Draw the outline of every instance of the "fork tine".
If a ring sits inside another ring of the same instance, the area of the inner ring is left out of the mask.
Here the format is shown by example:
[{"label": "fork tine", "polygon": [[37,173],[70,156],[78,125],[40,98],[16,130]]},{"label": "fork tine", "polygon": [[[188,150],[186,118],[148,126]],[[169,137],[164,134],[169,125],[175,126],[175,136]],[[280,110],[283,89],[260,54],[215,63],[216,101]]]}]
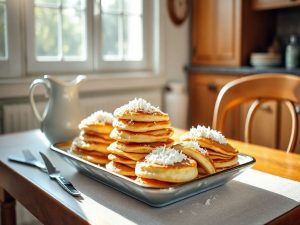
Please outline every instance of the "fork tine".
[{"label": "fork tine", "polygon": [[32,154],[30,150],[26,149],[24,150],[22,150],[24,156],[26,160],[32,161],[36,161],[37,160],[35,156]]}]

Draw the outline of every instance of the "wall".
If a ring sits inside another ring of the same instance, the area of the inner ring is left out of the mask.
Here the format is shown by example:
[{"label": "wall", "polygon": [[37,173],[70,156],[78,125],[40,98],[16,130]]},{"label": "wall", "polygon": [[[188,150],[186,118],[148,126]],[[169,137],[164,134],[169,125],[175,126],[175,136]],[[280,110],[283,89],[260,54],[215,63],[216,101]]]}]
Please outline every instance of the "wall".
[{"label": "wall", "polygon": [[164,18],[165,42],[165,70],[167,81],[184,81],[186,76],[184,71],[183,67],[188,64],[189,60],[189,42],[190,34],[189,21],[190,15],[184,23],[179,26],[174,25],[170,19],[168,14],[167,7],[167,1],[165,0],[163,4],[161,4],[163,14]]}]

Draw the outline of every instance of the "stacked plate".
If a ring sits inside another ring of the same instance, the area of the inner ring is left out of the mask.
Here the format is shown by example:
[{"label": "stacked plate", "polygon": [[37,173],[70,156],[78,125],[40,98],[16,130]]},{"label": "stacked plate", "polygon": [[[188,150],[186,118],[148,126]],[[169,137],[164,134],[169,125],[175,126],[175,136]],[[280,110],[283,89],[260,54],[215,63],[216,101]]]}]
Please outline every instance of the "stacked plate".
[{"label": "stacked plate", "polygon": [[281,56],[280,54],[272,53],[252,53],[250,57],[250,62],[252,66],[260,68],[273,67],[280,66],[281,64]]}]

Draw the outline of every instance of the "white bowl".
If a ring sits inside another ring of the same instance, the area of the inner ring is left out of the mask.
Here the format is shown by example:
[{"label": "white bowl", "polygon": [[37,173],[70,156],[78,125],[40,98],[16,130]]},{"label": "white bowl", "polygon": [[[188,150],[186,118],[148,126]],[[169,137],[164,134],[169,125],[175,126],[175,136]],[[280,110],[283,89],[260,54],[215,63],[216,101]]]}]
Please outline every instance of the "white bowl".
[{"label": "white bowl", "polygon": [[250,64],[255,67],[275,67],[280,65],[281,63],[281,56],[280,54],[268,53],[252,53],[250,57]]}]

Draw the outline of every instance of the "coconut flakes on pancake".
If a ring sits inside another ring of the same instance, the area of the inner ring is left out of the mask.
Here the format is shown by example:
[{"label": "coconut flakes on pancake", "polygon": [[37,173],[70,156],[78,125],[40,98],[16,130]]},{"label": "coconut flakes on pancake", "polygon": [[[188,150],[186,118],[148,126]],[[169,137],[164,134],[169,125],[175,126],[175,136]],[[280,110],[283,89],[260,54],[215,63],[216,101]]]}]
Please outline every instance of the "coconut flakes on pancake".
[{"label": "coconut flakes on pancake", "polygon": [[218,131],[214,130],[209,127],[198,125],[196,128],[194,127],[191,128],[190,131],[185,134],[181,136],[181,140],[191,139],[196,141],[197,139],[202,137],[205,138],[210,139],[217,142],[221,144],[227,144],[227,141],[225,137]]},{"label": "coconut flakes on pancake", "polygon": [[152,106],[150,103],[145,100],[141,98],[135,98],[134,100],[127,102],[129,103],[118,108],[114,111],[114,115],[116,116],[120,116],[126,113],[127,112],[131,112],[133,113],[138,112],[142,112],[150,114],[155,113],[159,113],[163,114],[163,112],[157,107]]},{"label": "coconut flakes on pancake", "polygon": [[181,143],[183,146],[196,149],[197,150],[202,154],[205,155],[207,154],[207,150],[203,148],[200,147],[198,142],[194,141],[185,141]]},{"label": "coconut flakes on pancake", "polygon": [[105,123],[112,124],[114,119],[114,116],[110,113],[101,110],[93,113],[89,116],[81,121],[80,126],[93,124],[98,123]]},{"label": "coconut flakes on pancake", "polygon": [[145,161],[149,163],[152,163],[162,165],[173,165],[178,162],[181,162],[187,159],[187,156],[182,153],[178,151],[173,148],[169,148],[164,146],[160,146],[160,147],[155,148],[152,152],[145,157]]}]

